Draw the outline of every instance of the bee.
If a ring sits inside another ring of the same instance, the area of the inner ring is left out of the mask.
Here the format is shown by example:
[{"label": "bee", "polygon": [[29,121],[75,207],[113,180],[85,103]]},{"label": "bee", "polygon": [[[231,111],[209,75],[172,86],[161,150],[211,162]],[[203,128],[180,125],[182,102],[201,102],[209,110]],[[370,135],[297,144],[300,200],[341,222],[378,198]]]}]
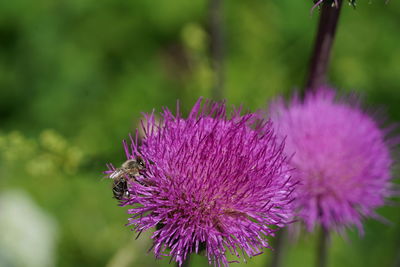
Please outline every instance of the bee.
[{"label": "bee", "polygon": [[128,185],[128,181],[132,179],[136,181],[136,176],[140,174],[145,168],[145,163],[141,157],[137,157],[134,159],[130,159],[124,162],[121,167],[116,169],[113,173],[110,174],[109,178],[114,180],[113,181],[112,189],[113,193],[115,199],[121,200],[126,197],[129,197]]}]

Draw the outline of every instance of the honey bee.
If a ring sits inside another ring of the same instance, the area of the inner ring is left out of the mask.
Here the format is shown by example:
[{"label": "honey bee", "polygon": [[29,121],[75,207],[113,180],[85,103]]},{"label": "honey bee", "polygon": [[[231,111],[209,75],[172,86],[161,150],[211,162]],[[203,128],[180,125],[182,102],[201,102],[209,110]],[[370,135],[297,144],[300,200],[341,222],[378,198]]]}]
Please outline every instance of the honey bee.
[{"label": "honey bee", "polygon": [[141,157],[137,157],[134,159],[130,159],[124,162],[121,167],[116,169],[113,173],[110,174],[109,178],[114,180],[113,181],[112,189],[113,193],[115,199],[121,200],[124,198],[129,197],[128,184],[128,180],[132,179],[136,180],[136,176],[140,174],[145,168],[145,163]]}]

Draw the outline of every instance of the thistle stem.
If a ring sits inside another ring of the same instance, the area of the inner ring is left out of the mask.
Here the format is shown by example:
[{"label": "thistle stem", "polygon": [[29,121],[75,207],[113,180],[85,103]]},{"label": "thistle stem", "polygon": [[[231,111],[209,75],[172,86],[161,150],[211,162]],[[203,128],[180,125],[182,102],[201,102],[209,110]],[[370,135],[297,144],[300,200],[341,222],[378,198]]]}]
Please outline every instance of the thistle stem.
[{"label": "thistle stem", "polygon": [[284,254],[285,240],[286,242],[287,230],[284,228],[278,232],[276,237],[275,240],[275,247],[274,252],[272,255],[272,259],[270,265],[272,267],[278,267],[282,266],[282,259]]},{"label": "thistle stem", "polygon": [[212,91],[212,97],[216,100],[221,100],[223,96],[223,64],[224,52],[223,50],[224,46],[223,33],[222,4],[222,0],[209,0],[209,14],[210,32],[211,38],[210,45],[212,66],[214,73],[214,79]]},{"label": "thistle stem", "polygon": [[330,243],[330,235],[329,230],[328,230],[323,226],[321,226],[321,228],[318,239],[316,251],[317,252],[316,259],[316,267],[327,267],[328,255],[328,251]]},{"label": "thistle stem", "polygon": [[320,15],[317,35],[315,41],[314,48],[311,59],[309,69],[306,85],[302,93],[304,97],[304,95],[306,90],[313,90],[326,83],[326,76],[329,63],[331,49],[333,44],[337,26],[343,1],[341,0],[334,1],[335,5],[336,6],[332,6],[332,2],[329,0],[324,0],[321,4],[321,10]]},{"label": "thistle stem", "polygon": [[188,254],[185,260],[182,264],[181,266],[180,266],[178,262],[176,265],[176,267],[185,267],[189,267],[190,265],[190,254]]}]

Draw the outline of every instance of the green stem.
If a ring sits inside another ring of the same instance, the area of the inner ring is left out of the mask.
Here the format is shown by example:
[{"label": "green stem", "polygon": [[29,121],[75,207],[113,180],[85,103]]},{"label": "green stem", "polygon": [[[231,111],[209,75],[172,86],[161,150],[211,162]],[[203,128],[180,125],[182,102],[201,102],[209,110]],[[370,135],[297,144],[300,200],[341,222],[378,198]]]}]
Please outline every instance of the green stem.
[{"label": "green stem", "polygon": [[317,252],[316,259],[316,267],[327,267],[328,257],[328,253],[330,242],[330,235],[329,230],[322,226],[321,227],[318,239],[316,251]]},{"label": "green stem", "polygon": [[223,72],[224,44],[223,35],[223,20],[222,16],[223,12],[222,7],[222,0],[209,0],[209,11],[210,43],[212,67],[214,72],[214,80],[212,92],[212,97],[216,100],[221,100],[223,97],[223,79],[224,81]]},{"label": "green stem", "polygon": [[278,267],[282,266],[282,259],[284,254],[285,240],[286,242],[287,230],[284,228],[277,233],[274,244],[274,250],[272,254],[272,259],[270,265],[272,267]]},{"label": "green stem", "polygon": [[185,260],[182,264],[183,265],[179,266],[179,263],[176,264],[176,267],[188,267],[190,266],[190,254],[188,255],[187,256]]}]

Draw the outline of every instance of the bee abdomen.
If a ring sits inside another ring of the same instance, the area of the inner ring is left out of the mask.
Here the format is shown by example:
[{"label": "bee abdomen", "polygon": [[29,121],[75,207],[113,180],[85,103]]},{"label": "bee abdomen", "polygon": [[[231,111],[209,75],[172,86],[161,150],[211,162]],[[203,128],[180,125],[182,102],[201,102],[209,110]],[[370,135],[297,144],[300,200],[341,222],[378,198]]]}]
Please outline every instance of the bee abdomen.
[{"label": "bee abdomen", "polygon": [[119,200],[122,200],[123,198],[126,194],[127,191],[128,193],[128,187],[127,183],[125,179],[120,179],[122,180],[116,181],[114,182],[112,190],[113,190],[114,199],[115,198]]}]

